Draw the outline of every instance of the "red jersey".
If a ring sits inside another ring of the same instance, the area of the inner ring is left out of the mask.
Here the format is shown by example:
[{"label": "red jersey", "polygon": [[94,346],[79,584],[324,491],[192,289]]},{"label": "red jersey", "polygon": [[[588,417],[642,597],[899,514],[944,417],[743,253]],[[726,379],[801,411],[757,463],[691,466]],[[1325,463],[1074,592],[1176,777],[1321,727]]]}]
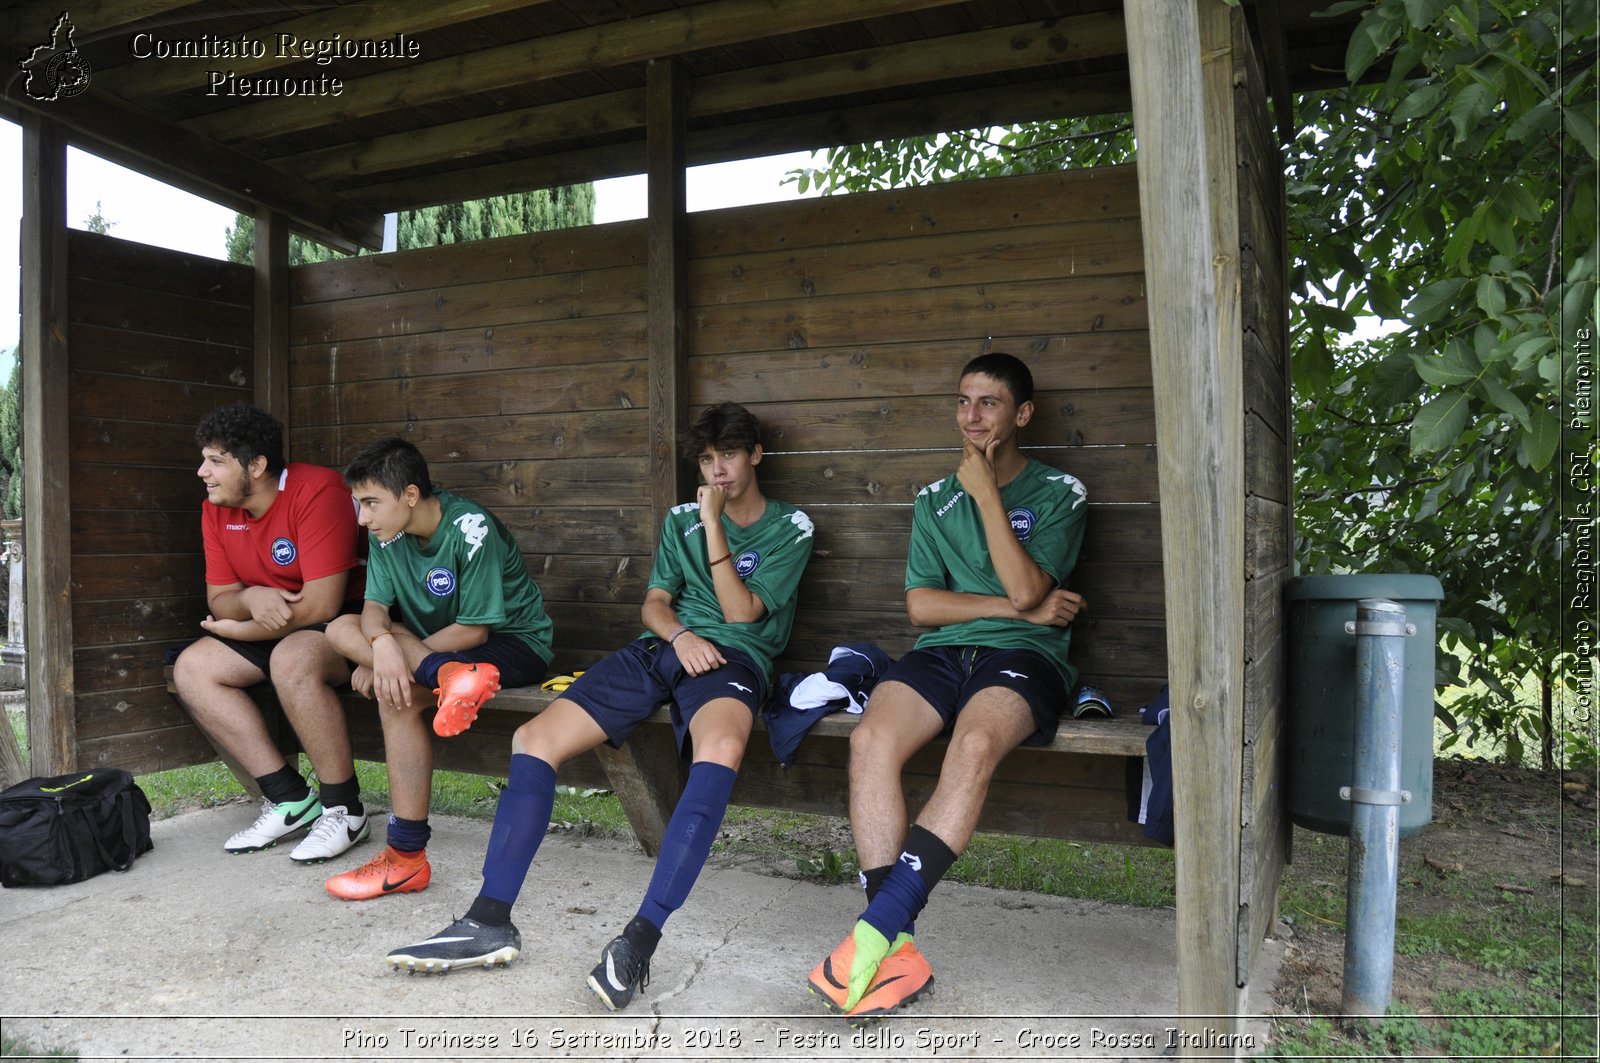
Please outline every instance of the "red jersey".
[{"label": "red jersey", "polygon": [[[338,470],[310,464],[289,463],[280,476],[279,493],[263,516],[255,519],[243,508],[217,506],[208,500],[202,503],[202,532],[206,565],[205,582],[213,586],[270,586],[297,593],[306,582],[357,568],[365,536],[358,524],[354,501]],[[344,592],[346,601],[360,601],[364,595],[362,573],[353,573]]]}]

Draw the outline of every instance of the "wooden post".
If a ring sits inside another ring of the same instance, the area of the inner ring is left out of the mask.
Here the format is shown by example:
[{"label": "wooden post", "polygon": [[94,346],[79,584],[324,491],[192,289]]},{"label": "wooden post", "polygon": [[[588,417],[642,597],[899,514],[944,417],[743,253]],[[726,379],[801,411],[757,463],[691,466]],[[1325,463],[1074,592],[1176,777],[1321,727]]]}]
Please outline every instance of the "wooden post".
[{"label": "wooden post", "polygon": [[1127,0],[1126,11],[1150,325],[1163,523],[1163,553],[1173,730],[1180,1022],[1183,1055],[1235,1054],[1228,1044],[1243,997],[1236,978],[1243,728],[1243,389],[1240,354],[1230,12],[1223,0]]},{"label": "wooden post", "polygon": [[[668,60],[652,60],[647,66],[646,96],[648,195],[648,354],[650,410],[650,451],[649,462],[652,541],[655,545],[667,510],[687,498],[691,484],[678,454],[678,436],[686,417],[688,389],[687,349],[684,324],[686,293],[685,176],[688,76],[680,66]],[[596,752],[646,855],[656,856],[680,787],[677,748],[650,749],[643,734],[637,733],[618,751],[602,745]]]},{"label": "wooden post", "polygon": [[254,237],[254,327],[255,357],[254,403],[287,424],[288,408],[289,323],[288,266],[288,221],[283,215],[264,207],[256,210]]},{"label": "wooden post", "polygon": [[686,419],[688,386],[687,352],[684,322],[686,295],[685,154],[688,78],[682,68],[669,60],[652,60],[647,67],[648,257],[648,349],[650,400],[650,455],[652,542],[669,507],[685,501],[690,485],[677,451],[677,437]]},{"label": "wooden post", "polygon": [[23,208],[21,234],[22,320],[21,370],[25,541],[32,545],[26,570],[27,682],[30,760],[33,775],[61,774],[77,767],[77,753],[70,575],[70,498],[69,494],[67,244],[66,237],[66,139],[59,126],[35,113],[23,113]]}]

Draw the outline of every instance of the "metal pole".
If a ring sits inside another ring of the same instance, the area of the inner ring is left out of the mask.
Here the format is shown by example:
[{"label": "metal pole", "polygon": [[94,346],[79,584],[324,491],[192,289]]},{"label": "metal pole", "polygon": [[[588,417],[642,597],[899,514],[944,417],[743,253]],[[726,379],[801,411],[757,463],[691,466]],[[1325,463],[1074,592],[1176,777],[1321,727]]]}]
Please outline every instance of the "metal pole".
[{"label": "metal pole", "polygon": [[1353,803],[1348,855],[1346,939],[1342,1011],[1347,1015],[1385,1016],[1392,991],[1398,863],[1398,808],[1413,796],[1400,788],[1400,753],[1403,711],[1404,640],[1415,628],[1406,623],[1403,606],[1385,599],[1363,599],[1357,603],[1357,620],[1345,628],[1356,635],[1357,691],[1352,785],[1341,788],[1340,797]]}]

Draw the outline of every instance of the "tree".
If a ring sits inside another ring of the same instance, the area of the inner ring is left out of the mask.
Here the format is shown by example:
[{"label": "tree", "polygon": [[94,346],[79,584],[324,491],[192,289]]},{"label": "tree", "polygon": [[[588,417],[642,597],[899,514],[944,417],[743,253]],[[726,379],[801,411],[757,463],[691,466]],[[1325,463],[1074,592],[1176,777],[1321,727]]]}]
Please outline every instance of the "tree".
[{"label": "tree", "polygon": [[[1540,732],[1553,758],[1552,693],[1576,684],[1575,618],[1550,601],[1566,542],[1559,517],[1565,456],[1593,445],[1593,417],[1573,417],[1562,401],[1575,390],[1581,327],[1593,336],[1596,270],[1596,0],[1570,0],[1558,5],[1512,0],[1346,0],[1327,13],[1363,11],[1345,56],[1349,87],[1297,98],[1294,111],[1302,126],[1285,162],[1292,271],[1291,335],[1297,426],[1297,561],[1302,573],[1368,569],[1433,571],[1447,587],[1440,620],[1446,681],[1480,685],[1455,707],[1463,733],[1490,731],[1505,739],[1507,757],[1521,757],[1524,737]],[[960,133],[833,149],[821,169],[795,171],[791,179],[829,192],[1124,161],[1124,115]],[[1379,343],[1355,343],[1350,337],[1363,316],[1381,318],[1394,331]],[[1518,703],[1515,686],[1530,674],[1541,688],[1540,705]]]},{"label": "tree", "polygon": [[20,396],[20,349],[14,348],[11,353],[12,369],[8,384],[0,392],[0,514],[6,519],[15,519],[22,515],[21,439]]},{"label": "tree", "polygon": [[[574,186],[507,195],[400,212],[396,222],[397,250],[404,250],[592,224],[594,207],[594,192],[592,183]],[[225,232],[227,260],[246,264],[253,260],[254,217],[239,213],[235,225]],[[289,236],[289,264],[298,265],[343,257],[341,253],[298,235]]]},{"label": "tree", "polygon": [[102,202],[97,200],[94,212],[85,219],[84,229],[90,232],[103,235],[109,234],[110,230],[118,223],[110,221],[103,216]]}]

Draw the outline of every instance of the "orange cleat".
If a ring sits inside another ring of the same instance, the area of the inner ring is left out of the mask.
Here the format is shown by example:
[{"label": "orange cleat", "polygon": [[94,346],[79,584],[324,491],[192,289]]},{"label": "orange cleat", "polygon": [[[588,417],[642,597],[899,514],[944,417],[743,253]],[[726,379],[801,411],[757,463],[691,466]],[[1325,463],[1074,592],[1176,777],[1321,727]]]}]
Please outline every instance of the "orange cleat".
[{"label": "orange cleat", "polygon": [[925,995],[931,995],[934,981],[930,966],[908,935],[902,933],[888,956],[878,965],[870,986],[847,1016],[851,1026],[861,1026],[872,1020],[878,1019],[903,1006],[911,1004]]},{"label": "orange cleat", "polygon": [[336,898],[349,901],[371,899],[399,893],[416,892],[425,889],[431,881],[431,867],[424,851],[413,853],[402,853],[387,845],[379,854],[358,868],[330,877],[325,884],[328,892]]},{"label": "orange cleat", "polygon": [[840,1013],[850,1012],[865,994],[873,980],[875,971],[888,952],[891,945],[879,932],[864,921],[858,921],[850,934],[809,974],[808,983],[810,991],[819,996],[829,1010]]},{"label": "orange cleat", "polygon": [[484,663],[469,664],[453,661],[439,667],[437,678],[440,685],[434,691],[438,698],[438,709],[433,722],[434,732],[441,737],[452,737],[465,731],[474,721],[483,703],[490,699],[500,688],[500,673],[495,665]]}]

